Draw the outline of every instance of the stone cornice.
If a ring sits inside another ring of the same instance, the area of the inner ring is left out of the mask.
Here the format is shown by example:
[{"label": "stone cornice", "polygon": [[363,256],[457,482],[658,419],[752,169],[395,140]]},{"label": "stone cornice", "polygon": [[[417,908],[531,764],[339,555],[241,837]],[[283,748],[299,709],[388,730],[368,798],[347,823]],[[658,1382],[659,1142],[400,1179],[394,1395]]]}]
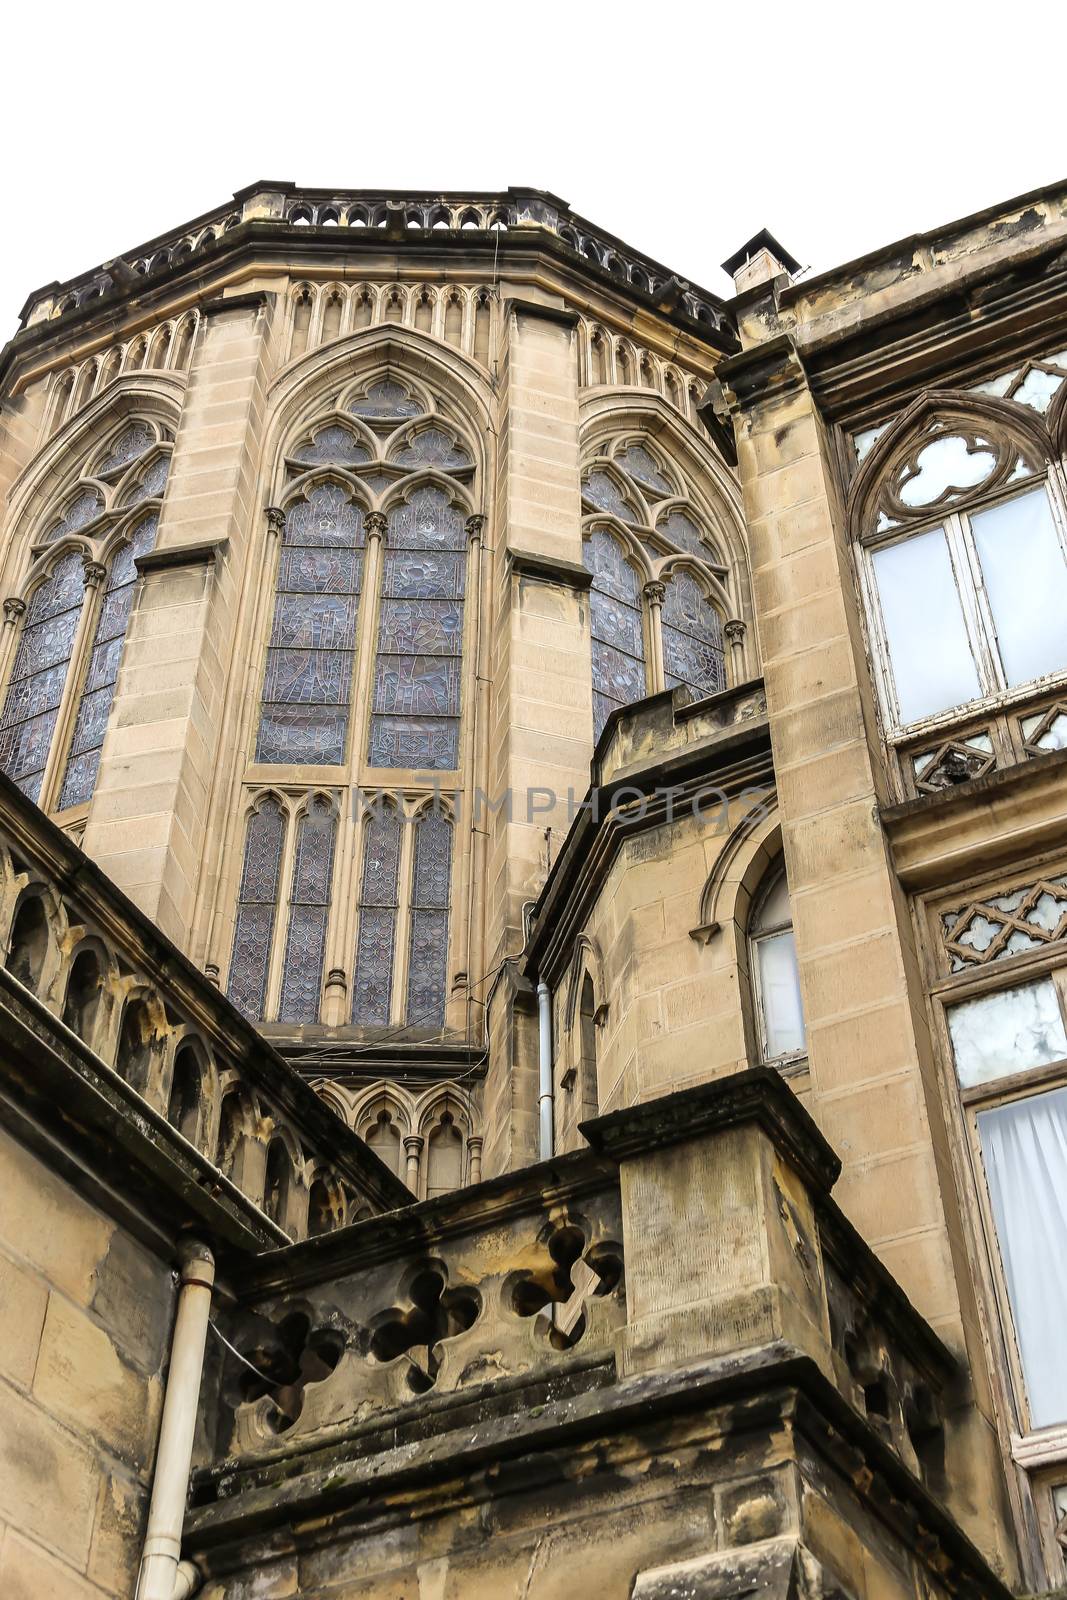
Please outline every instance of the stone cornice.
[{"label": "stone cornice", "polygon": [[588,590],[592,583],[592,574],[581,564],[564,559],[511,548],[507,553],[511,573],[518,577],[579,590]]},{"label": "stone cornice", "polygon": [[214,565],[225,556],[228,546],[228,539],[209,541],[193,541],[185,544],[161,547],[135,558],[135,566],[142,575],[163,570],[200,565]]}]

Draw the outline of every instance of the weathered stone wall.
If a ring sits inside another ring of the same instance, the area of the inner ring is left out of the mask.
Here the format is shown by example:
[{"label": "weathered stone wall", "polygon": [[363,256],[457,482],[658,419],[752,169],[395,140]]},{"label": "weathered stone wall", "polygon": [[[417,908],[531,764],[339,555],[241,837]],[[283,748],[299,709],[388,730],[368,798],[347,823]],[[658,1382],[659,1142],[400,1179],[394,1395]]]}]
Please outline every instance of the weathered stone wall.
[{"label": "weathered stone wall", "polygon": [[0,1593],[10,1600],[85,1600],[105,1596],[128,1600],[133,1591],[162,1401],[162,1374],[168,1347],[175,1288],[170,1270],[71,1186],[66,1177],[4,1133],[0,1135],[0,1519],[5,1524],[0,1549]]}]

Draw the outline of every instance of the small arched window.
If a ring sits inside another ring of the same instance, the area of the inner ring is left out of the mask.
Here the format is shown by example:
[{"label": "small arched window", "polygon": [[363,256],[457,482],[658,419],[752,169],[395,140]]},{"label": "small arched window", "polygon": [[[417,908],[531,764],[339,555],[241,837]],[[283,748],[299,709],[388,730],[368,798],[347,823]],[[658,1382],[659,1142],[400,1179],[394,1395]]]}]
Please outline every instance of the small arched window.
[{"label": "small arched window", "polygon": [[308,1218],[308,1237],[316,1237],[331,1232],[343,1224],[343,1200],[338,1188],[321,1177],[317,1177],[312,1183],[309,1193]]},{"label": "small arched window", "polygon": [[269,795],[250,816],[247,827],[244,858],[228,984],[229,999],[250,1019],[261,1019],[265,1014],[268,974],[276,913],[282,849],[285,833],[285,818],[280,803]]},{"label": "small arched window", "polygon": [[62,1020],[87,1044],[92,1044],[101,1003],[103,976],[99,958],[95,949],[87,948],[78,953],[71,965],[64,1004]]},{"label": "small arched window", "polygon": [[590,617],[595,738],[599,738],[610,712],[663,688],[683,687],[698,699],[726,688],[722,622],[731,609],[722,557],[707,534],[688,485],[678,465],[645,439],[624,436],[609,444],[587,467],[581,486],[585,512],[584,563],[591,574]]},{"label": "small arched window", "polygon": [[198,1128],[202,1089],[202,1075],[196,1049],[192,1044],[182,1044],[176,1052],[167,1115],[168,1121],[189,1142],[195,1143]]},{"label": "small arched window", "polygon": [[445,1110],[428,1133],[426,1160],[427,1164],[426,1193],[427,1199],[460,1188],[463,1180],[463,1137],[450,1112]]},{"label": "small arched window", "polygon": [[39,894],[33,893],[23,899],[16,914],[10,935],[7,969],[20,983],[34,992],[38,992],[48,951],[48,925],[43,902]]},{"label": "small arched window", "polygon": [[787,881],[783,866],[766,879],[755,901],[749,925],[750,967],[757,1006],[757,1019],[762,1059],[771,1063],[802,1054],[806,1044],[797,959]]},{"label": "small arched window", "polygon": [[401,1131],[388,1107],[382,1107],[364,1134],[365,1141],[383,1163],[398,1177],[401,1172]]},{"label": "small arched window", "polygon": [[288,1231],[288,1214],[290,1190],[292,1179],[292,1165],[288,1150],[283,1139],[277,1137],[271,1141],[267,1155],[264,1194],[264,1208],[270,1218]]},{"label": "small arched window", "polygon": [[244,1108],[239,1090],[233,1089],[225,1095],[221,1105],[215,1162],[225,1176],[232,1178],[236,1167],[245,1125]]},{"label": "small arched window", "polygon": [[579,1009],[579,1059],[578,1082],[581,1107],[579,1120],[597,1116],[599,1109],[599,1095],[594,988],[591,976],[587,972],[583,981]]},{"label": "small arched window", "polygon": [[151,1067],[155,1034],[148,1008],[144,1001],[136,999],[127,1003],[123,1015],[116,1061],[116,1070],[137,1092],[143,1092],[147,1086]]}]

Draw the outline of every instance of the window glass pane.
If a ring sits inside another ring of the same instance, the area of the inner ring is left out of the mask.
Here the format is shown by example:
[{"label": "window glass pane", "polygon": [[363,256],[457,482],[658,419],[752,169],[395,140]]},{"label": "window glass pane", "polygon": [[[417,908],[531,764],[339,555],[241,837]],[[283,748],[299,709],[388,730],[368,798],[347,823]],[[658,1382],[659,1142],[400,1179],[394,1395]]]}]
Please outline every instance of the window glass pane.
[{"label": "window glass pane", "polygon": [[752,930],[755,933],[791,925],[792,919],[786,876],[783,870],[759,904],[756,920]]},{"label": "window glass pane", "polygon": [[1028,1396],[1031,1426],[1041,1427],[1067,1420],[1067,1363],[1063,1359],[1063,1330],[1067,1323],[1067,1272],[1064,1241],[1067,1236],[1067,1089],[1060,1089],[980,1113],[978,1125],[999,1246]]},{"label": "window glass pane", "polygon": [[804,1050],[805,1040],[797,962],[793,932],[789,930],[779,934],[764,938],[757,943],[760,989],[763,1011],[768,1059]]},{"label": "window glass pane", "polygon": [[1054,985],[1050,977],[1039,981],[976,998],[948,1008],[947,1017],[960,1082],[964,1089],[1067,1058],[1067,1043]]},{"label": "window glass pane", "polygon": [[901,722],[905,724],[977,697],[980,691],[976,668],[968,643],[963,615],[943,529],[936,529],[874,553],[874,566],[898,699]]},{"label": "window glass pane", "polygon": [[1046,490],[1039,489],[972,516],[971,521],[996,629],[999,648],[1008,685],[1022,684],[1067,665],[1067,569]]}]

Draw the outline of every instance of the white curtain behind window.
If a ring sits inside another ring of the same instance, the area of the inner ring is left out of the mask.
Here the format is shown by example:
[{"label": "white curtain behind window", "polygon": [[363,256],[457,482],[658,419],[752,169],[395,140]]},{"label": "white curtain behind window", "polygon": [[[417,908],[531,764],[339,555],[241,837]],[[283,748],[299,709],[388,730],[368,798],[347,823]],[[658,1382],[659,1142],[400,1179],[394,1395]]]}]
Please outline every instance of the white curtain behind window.
[{"label": "white curtain behind window", "polygon": [[1067,1421],[1067,1136],[1067,1089],[1059,1089],[978,1114],[978,1124],[998,1237],[1027,1390],[1033,1428]]}]

